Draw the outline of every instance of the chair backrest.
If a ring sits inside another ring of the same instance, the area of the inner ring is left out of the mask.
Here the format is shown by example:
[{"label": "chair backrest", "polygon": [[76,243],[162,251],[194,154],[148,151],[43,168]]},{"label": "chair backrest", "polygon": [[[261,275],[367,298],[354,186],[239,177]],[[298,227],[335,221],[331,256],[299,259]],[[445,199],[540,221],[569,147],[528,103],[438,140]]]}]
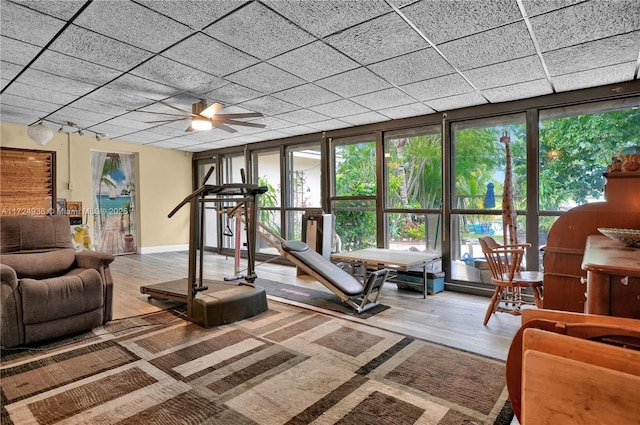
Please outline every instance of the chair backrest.
[{"label": "chair backrest", "polygon": [[480,244],[491,271],[494,283],[499,284],[512,284],[514,275],[520,271],[520,267],[525,253],[524,249],[520,248],[514,248],[501,246],[490,237],[480,238]]}]

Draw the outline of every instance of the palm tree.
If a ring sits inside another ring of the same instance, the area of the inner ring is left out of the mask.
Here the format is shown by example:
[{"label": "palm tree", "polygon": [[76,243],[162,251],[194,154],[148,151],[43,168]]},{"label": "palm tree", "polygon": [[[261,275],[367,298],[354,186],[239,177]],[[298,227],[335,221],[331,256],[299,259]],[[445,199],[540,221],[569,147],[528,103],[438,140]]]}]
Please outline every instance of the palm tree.
[{"label": "palm tree", "polygon": [[115,153],[109,153],[106,158],[104,162],[102,174],[101,179],[101,183],[98,189],[98,206],[100,214],[100,223],[101,229],[104,225],[104,218],[102,212],[102,204],[101,195],[102,183],[109,187],[115,188],[116,186],[112,179],[111,180],[110,174],[121,168],[121,160],[119,154]]}]

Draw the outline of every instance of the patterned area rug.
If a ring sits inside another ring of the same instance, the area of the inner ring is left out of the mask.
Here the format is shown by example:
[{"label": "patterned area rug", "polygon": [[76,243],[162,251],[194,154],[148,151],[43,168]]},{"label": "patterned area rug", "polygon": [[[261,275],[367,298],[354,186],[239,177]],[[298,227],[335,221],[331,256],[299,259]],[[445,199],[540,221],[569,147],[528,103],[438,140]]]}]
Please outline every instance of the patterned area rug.
[{"label": "patterned area rug", "polygon": [[41,347],[37,351],[3,352],[1,371],[2,403],[2,424],[278,424],[510,424],[512,413],[507,398],[503,362],[464,352],[289,305],[270,301],[270,310],[251,319],[210,329],[201,328],[167,311],[116,321],[92,332]]}]

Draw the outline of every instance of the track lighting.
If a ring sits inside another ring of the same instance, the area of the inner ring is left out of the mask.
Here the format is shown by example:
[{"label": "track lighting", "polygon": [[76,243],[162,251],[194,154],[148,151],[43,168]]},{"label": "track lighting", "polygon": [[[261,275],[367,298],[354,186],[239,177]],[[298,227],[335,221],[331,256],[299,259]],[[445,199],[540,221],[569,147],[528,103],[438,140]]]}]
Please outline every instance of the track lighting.
[{"label": "track lighting", "polygon": [[84,136],[86,131],[94,134],[97,141],[101,141],[103,139],[108,137],[108,135],[104,133],[100,133],[86,128],[82,128],[72,121],[66,121],[62,123],[50,120],[42,117],[38,123],[29,127],[27,132],[29,137],[37,143],[37,144],[42,145],[46,144],[53,136],[53,132],[51,130],[44,126],[43,122],[48,122],[60,126],[57,131],[61,133],[65,132],[65,127],[71,127],[73,130],[68,131],[68,133],[76,133],[79,135]]}]

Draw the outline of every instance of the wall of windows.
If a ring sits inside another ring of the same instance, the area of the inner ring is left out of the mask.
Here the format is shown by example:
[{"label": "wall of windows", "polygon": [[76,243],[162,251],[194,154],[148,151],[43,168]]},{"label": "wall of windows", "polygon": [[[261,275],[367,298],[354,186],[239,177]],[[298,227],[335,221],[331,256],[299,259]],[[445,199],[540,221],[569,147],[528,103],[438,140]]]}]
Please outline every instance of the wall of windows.
[{"label": "wall of windows", "polygon": [[[335,227],[344,251],[370,247],[441,252],[449,289],[482,293],[490,287],[488,271],[477,262],[483,258],[478,239],[486,235],[503,242],[502,205],[506,166],[506,152],[502,137],[509,137],[512,180],[511,200],[517,212],[518,241],[534,245],[527,251],[526,268],[542,269],[541,247],[554,220],[564,211],[577,205],[603,200],[604,173],[613,156],[627,146],[640,146],[640,85],[626,82],[622,90],[599,88],[496,105],[484,105],[450,112],[387,122],[247,146],[246,160],[251,166],[251,182],[269,185],[273,196],[263,198],[264,220],[287,239],[300,239],[304,211],[321,208],[336,217]],[[223,163],[221,181],[236,181],[238,164],[245,165],[245,155],[219,150],[194,155],[196,159],[217,155]]]}]

